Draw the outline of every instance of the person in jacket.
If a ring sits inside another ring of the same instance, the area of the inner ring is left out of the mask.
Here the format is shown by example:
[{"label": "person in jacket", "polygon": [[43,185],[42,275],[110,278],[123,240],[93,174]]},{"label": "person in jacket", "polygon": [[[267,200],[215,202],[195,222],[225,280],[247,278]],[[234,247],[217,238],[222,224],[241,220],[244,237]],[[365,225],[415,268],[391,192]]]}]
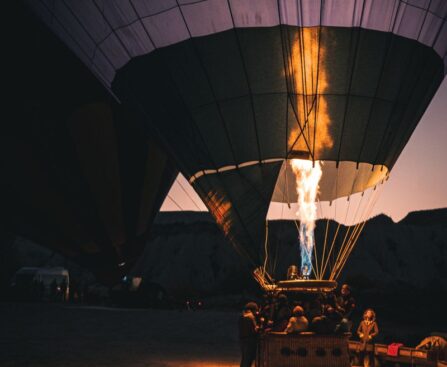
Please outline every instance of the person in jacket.
[{"label": "person in jacket", "polygon": [[287,326],[285,330],[286,334],[295,333],[299,333],[308,329],[309,323],[307,319],[304,315],[304,311],[302,307],[300,306],[295,306],[292,313],[292,317],[290,318]]},{"label": "person in jacket", "polygon": [[343,284],[340,290],[340,294],[337,298],[337,302],[336,306],[338,311],[342,314],[343,318],[350,319],[353,312],[355,308],[356,304],[354,297],[352,295],[351,289],[349,285],[347,284]]},{"label": "person in jacket", "polygon": [[355,308],[356,304],[354,297],[352,295],[350,286],[347,284],[343,284],[340,291],[340,295],[336,299],[336,308],[338,312],[342,314],[342,319],[340,323],[339,330],[341,332],[350,332],[352,328],[352,324],[351,320],[352,314]]},{"label": "person in jacket", "polygon": [[239,318],[238,327],[239,325],[239,337],[241,352],[242,353],[240,367],[251,367],[254,361],[256,356],[257,344],[257,336],[259,328],[256,317],[258,312],[258,305],[254,302],[248,302],[245,306]]},{"label": "person in jacket", "polygon": [[373,342],[379,332],[378,325],[376,321],[375,312],[371,309],[367,309],[363,315],[363,319],[360,324],[357,330],[357,333],[360,339],[360,344],[359,351],[360,359],[363,360],[363,366],[368,367],[373,366],[374,360]]}]

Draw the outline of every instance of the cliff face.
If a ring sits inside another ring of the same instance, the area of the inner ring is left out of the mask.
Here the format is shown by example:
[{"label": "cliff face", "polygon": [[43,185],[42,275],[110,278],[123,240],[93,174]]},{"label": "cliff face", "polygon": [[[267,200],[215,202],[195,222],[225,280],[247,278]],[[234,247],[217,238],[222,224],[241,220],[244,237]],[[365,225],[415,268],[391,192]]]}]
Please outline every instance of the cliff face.
[{"label": "cliff face", "polygon": [[440,286],[447,291],[447,220],[440,220],[447,215],[447,210],[411,213],[399,223],[394,223],[390,221],[383,221],[383,218],[378,217],[371,219],[365,228],[364,233],[352,255],[344,274],[351,277],[362,276],[375,282],[380,286],[391,286],[400,285],[414,287],[419,289]]},{"label": "cliff face", "polygon": [[[173,295],[203,296],[236,293],[259,289],[250,276],[250,271],[243,259],[239,257],[214,223],[208,213],[198,212],[160,212],[157,218],[144,252],[132,271],[133,275],[141,275],[153,282],[158,283]],[[411,213],[399,223],[395,223],[389,218],[382,215],[371,219],[367,224],[339,280],[346,280],[359,289],[370,289],[391,291],[395,289],[423,291],[442,290],[447,292],[447,219],[447,209]],[[288,265],[299,263],[299,255],[296,226],[291,221],[274,221],[269,223],[269,269],[276,279],[284,279]],[[10,245],[3,244],[8,266],[16,268],[23,266],[67,266],[71,273],[79,278],[91,277],[87,272],[58,255],[22,238],[11,239]],[[325,221],[317,224],[316,241],[320,245],[324,238]],[[335,233],[336,223],[329,223],[329,239]],[[5,284],[16,269],[11,268],[7,276],[1,276]],[[341,234],[346,229],[340,228]]]},{"label": "cliff face", "polygon": [[[160,284],[169,291],[179,294],[208,294],[238,292],[255,287],[250,277],[249,270],[228,243],[207,213],[179,213],[174,212],[159,214],[143,255],[135,267],[132,273],[142,275]],[[341,276],[341,280],[347,279],[356,285],[363,287],[391,289],[397,286],[418,289],[437,287],[447,290],[447,222],[442,219],[447,217],[447,209],[410,213],[405,219],[398,223],[383,215],[371,219],[367,224]],[[275,221],[270,223],[270,268],[275,269],[274,274],[277,279],[284,277],[288,266],[299,261],[296,227],[294,223],[289,221]],[[317,244],[324,235],[324,226],[321,222],[317,227]],[[330,231],[334,232],[335,223],[331,223]]]}]

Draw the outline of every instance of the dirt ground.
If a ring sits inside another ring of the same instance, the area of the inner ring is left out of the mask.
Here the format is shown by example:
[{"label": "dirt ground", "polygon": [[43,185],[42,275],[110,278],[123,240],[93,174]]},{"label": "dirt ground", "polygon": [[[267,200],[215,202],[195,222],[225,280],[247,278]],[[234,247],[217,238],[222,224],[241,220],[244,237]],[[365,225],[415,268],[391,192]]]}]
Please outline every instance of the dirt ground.
[{"label": "dirt ground", "polygon": [[123,309],[52,304],[14,303],[0,303],[0,367],[95,367],[99,366],[124,367],[169,367],[173,366],[234,367],[239,365],[239,349],[237,339],[237,313],[212,311],[179,311]]},{"label": "dirt ground", "polygon": [[[238,312],[234,311],[189,311],[109,308],[105,307],[67,305],[51,303],[0,303],[0,367],[99,367],[103,366],[118,367],[238,367],[240,356],[237,333]],[[446,322],[439,319],[439,312],[411,312],[411,319],[407,314],[402,316],[399,307],[382,307],[379,311],[380,334],[378,342],[386,344],[397,341],[402,342],[408,346],[414,346],[432,331],[445,331]],[[359,320],[354,320],[355,329]],[[433,313],[434,317],[428,317]]]}]

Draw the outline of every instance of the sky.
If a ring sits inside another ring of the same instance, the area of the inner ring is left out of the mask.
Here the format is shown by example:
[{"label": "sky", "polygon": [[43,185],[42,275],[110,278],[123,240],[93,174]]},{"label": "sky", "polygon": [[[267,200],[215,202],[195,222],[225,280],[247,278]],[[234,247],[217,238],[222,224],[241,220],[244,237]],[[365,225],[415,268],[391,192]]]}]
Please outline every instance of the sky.
[{"label": "sky", "polygon": [[[447,207],[447,77],[442,83],[391,172],[389,180],[379,187],[376,191],[368,190],[362,199],[360,195],[353,195],[349,203],[346,199],[339,199],[330,206],[326,204],[316,206],[320,217],[331,217],[345,223],[357,222],[382,213],[388,215],[396,222],[403,218],[412,211]],[[161,208],[162,211],[189,210],[207,210],[204,204],[186,179],[180,174],[171,189]],[[268,214],[268,219],[295,219],[296,208],[278,204],[272,204]],[[369,197],[371,205],[367,205]]]}]

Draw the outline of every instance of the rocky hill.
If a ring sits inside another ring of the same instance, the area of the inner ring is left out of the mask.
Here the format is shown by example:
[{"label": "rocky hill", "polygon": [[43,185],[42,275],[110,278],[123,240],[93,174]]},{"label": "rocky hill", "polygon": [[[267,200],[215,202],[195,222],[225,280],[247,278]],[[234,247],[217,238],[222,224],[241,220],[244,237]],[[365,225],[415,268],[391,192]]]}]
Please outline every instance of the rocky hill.
[{"label": "rocky hill", "polygon": [[[160,212],[157,218],[144,252],[132,271],[133,275],[140,275],[149,280],[159,284],[169,292],[178,295],[195,295],[199,296],[234,293],[240,293],[257,288],[243,259],[239,257],[206,212]],[[362,289],[374,288],[391,290],[396,288],[421,290],[434,289],[447,291],[447,209],[412,212],[401,221],[395,224],[388,216],[381,215],[369,220],[341,276],[341,280],[347,280]],[[52,266],[59,265],[69,267],[72,272],[81,276],[82,270],[56,254],[20,237],[15,237],[2,244],[4,256],[3,273],[22,266]],[[296,225],[290,221],[272,221],[269,225],[269,244],[270,248],[269,267],[275,278],[279,279],[284,277],[288,266],[299,261]],[[322,244],[326,222],[317,224],[316,242]],[[331,222],[329,229],[329,238],[333,236],[337,223]],[[344,233],[345,227],[339,230]]]},{"label": "rocky hill", "polygon": [[[177,293],[191,293],[204,294],[242,291],[253,286],[248,270],[245,265],[228,243],[207,213],[185,212],[160,212],[145,251],[133,272],[160,284],[168,290]],[[369,220],[342,274],[341,279],[347,279],[352,283],[365,288],[372,287],[386,289],[401,287],[418,289],[439,288],[447,290],[447,220],[443,220],[447,214],[447,209],[410,213],[405,219],[397,224],[383,214]],[[269,245],[272,251],[270,266],[275,262],[275,277],[282,278],[290,264],[299,262],[296,226],[292,221],[272,221],[270,225]],[[316,240],[321,242],[324,235],[325,222],[317,225]],[[330,237],[334,232],[337,223],[330,223]],[[339,230],[344,234],[344,227]]]}]

